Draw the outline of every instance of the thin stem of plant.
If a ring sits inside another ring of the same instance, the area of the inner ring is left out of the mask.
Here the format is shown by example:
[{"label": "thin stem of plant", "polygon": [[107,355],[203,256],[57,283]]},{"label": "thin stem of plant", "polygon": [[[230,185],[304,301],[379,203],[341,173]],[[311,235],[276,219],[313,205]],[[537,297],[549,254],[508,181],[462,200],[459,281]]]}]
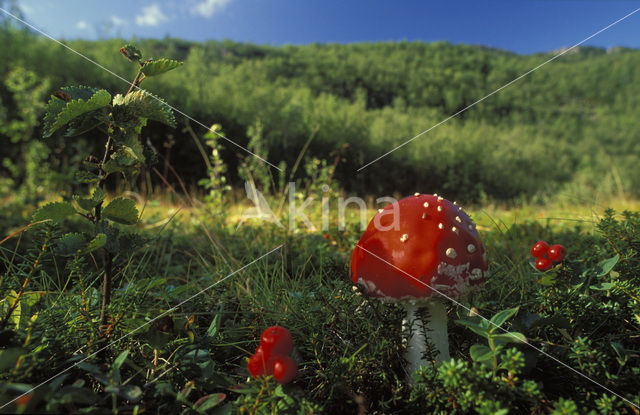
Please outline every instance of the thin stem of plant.
[{"label": "thin stem of plant", "polygon": [[28,283],[36,270],[40,260],[46,249],[48,245],[47,246],[48,237],[44,243],[30,270],[15,298],[7,313],[0,323],[0,330],[3,330],[6,326],[11,316],[17,307],[22,296],[25,290]]}]

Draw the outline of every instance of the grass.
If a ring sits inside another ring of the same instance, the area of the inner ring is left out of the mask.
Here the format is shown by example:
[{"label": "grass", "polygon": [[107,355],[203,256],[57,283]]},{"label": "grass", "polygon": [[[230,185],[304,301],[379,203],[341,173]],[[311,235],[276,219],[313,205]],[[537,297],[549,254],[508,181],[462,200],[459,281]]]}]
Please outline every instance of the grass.
[{"label": "grass", "polygon": [[[165,411],[171,413],[419,413],[429,412],[530,413],[637,413],[637,408],[522,344],[499,344],[493,364],[471,358],[470,348],[487,341],[454,320],[479,321],[461,307],[449,306],[449,331],[453,362],[419,372],[412,387],[406,381],[403,360],[402,311],[398,306],[370,300],[353,289],[348,270],[349,256],[360,234],[357,211],[347,212],[345,230],[338,230],[336,213],[332,212],[329,229],[289,231],[252,219],[237,225],[247,204],[236,203],[224,212],[224,222],[205,205],[148,202],[138,229],[149,243],[118,259],[107,336],[98,331],[100,256],[61,257],[55,254],[55,241],[61,230],[42,224],[1,243],[0,318],[27,275],[32,275],[11,324],[2,334],[0,349],[0,406],[27,391],[18,401],[0,409],[0,413],[50,411],[132,413]],[[505,309],[517,308],[517,314],[503,326],[523,333],[529,342],[640,406],[638,362],[640,331],[638,236],[634,217],[607,217],[603,206],[636,210],[640,202],[619,199],[606,204],[572,205],[559,200],[540,207],[526,204],[514,208],[492,205],[467,209],[480,228],[491,260],[491,275],[483,291],[462,302],[488,318]],[[264,328],[277,324],[290,329],[300,370],[293,383],[281,386],[271,378],[251,379],[246,366]],[[551,284],[529,266],[528,248],[539,239],[566,245],[570,256],[565,265],[550,272]],[[622,256],[613,273],[600,276],[589,284],[611,283],[608,290],[574,288],[583,274],[617,252]],[[70,371],[33,391],[29,390],[68,367]],[[236,273],[239,268],[281,245],[280,249]],[[319,209],[309,213],[313,223],[321,223]],[[15,218],[10,230],[24,224],[23,218]],[[65,225],[72,229],[81,225],[74,220]]]}]

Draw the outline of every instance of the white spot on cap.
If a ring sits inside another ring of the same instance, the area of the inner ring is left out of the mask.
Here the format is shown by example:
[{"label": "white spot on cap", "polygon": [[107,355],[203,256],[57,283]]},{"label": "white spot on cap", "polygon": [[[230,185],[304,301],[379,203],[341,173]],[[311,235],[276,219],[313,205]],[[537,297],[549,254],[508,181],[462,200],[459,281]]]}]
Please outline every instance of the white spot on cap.
[{"label": "white spot on cap", "polygon": [[461,223],[462,221],[460,217],[458,216],[456,216],[455,219],[457,222]]},{"label": "white spot on cap", "polygon": [[378,212],[381,213],[383,212],[383,209],[378,209]]},{"label": "white spot on cap", "polygon": [[437,199],[438,201],[442,201],[443,199],[444,198],[439,196]]},{"label": "white spot on cap", "polygon": [[439,223],[438,226],[439,229],[444,229],[444,225],[441,223]]},{"label": "white spot on cap", "polygon": [[437,197],[438,195],[439,194],[435,193],[432,195]]},{"label": "white spot on cap", "polygon": [[418,197],[419,195],[420,197],[420,193],[416,192],[415,194],[414,192],[414,196]]},{"label": "white spot on cap", "polygon": [[427,213],[423,213],[422,217],[423,219],[427,219],[428,217]]},{"label": "white spot on cap", "polygon": [[438,206],[437,209],[437,211],[441,212],[442,210],[442,206]]},{"label": "white spot on cap", "polygon": [[453,204],[456,205],[457,205],[457,201],[454,201]]},{"label": "white spot on cap", "polygon": [[470,243],[467,247],[468,252],[470,253],[474,253],[476,250],[476,249],[475,245],[471,244]]},{"label": "white spot on cap", "polygon": [[469,224],[468,227],[469,230],[472,231],[474,230],[474,228],[472,224]]},{"label": "white spot on cap", "polygon": [[454,226],[451,230],[457,234],[459,234],[459,230]]},{"label": "white spot on cap", "polygon": [[426,208],[430,207],[429,206],[429,203],[427,202],[426,202],[422,205]]},{"label": "white spot on cap", "polygon": [[474,268],[471,272],[469,278],[469,279],[473,280],[477,280],[483,278],[483,271],[478,268]]},{"label": "white spot on cap", "polygon": [[446,252],[445,252],[447,257],[454,259],[457,257],[457,254],[454,248],[447,248]]},{"label": "white spot on cap", "polygon": [[401,242],[406,242],[408,238],[408,235],[407,234],[403,234],[400,239]]}]

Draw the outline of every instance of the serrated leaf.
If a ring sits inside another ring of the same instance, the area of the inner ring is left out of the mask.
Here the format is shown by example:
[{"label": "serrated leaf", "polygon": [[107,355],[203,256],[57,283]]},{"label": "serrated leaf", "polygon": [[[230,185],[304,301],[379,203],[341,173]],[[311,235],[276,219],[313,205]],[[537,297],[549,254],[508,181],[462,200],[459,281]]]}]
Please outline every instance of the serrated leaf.
[{"label": "serrated leaf", "polygon": [[96,205],[103,201],[106,196],[104,192],[101,188],[97,187],[94,191],[92,196],[89,198],[84,198],[74,194],[73,198],[78,204],[81,208],[87,211],[90,211],[94,209]]},{"label": "serrated leaf", "polygon": [[155,60],[150,60],[144,63],[141,68],[141,72],[147,77],[151,76],[155,76],[166,72],[174,69],[183,64],[183,62],[178,61],[170,59],[163,58]]},{"label": "serrated leaf", "polygon": [[[65,103],[65,102],[55,97],[52,97],[46,107],[45,126],[44,136],[47,137],[51,135],[58,129],[78,117],[91,111],[107,106],[111,101],[111,96],[105,89],[95,91],[91,97],[87,99],[78,98]],[[83,89],[77,89],[80,91],[86,91]],[[60,106],[61,101],[64,105]],[[79,93],[78,95],[86,96]]]},{"label": "serrated leaf", "polygon": [[484,362],[492,358],[498,354],[498,351],[492,351],[488,346],[477,344],[471,346],[470,351],[470,355],[473,360],[479,362]]},{"label": "serrated leaf", "polygon": [[127,44],[121,48],[120,49],[120,53],[128,59],[133,62],[134,61],[138,61],[142,58],[142,54],[140,50],[135,46],[131,44]]},{"label": "serrated leaf", "polygon": [[100,112],[93,111],[93,112],[85,114],[73,120],[68,123],[68,128],[65,134],[66,137],[71,137],[80,135],[89,131],[97,127],[106,121],[95,116]]},{"label": "serrated leaf", "polygon": [[129,224],[129,225],[137,223],[138,219],[138,211],[133,200],[121,197],[120,197],[113,200],[103,209],[102,214],[103,217],[112,221],[123,224]]},{"label": "serrated leaf", "polygon": [[102,178],[102,177],[90,172],[86,171],[76,171],[74,175],[75,182],[88,184],[92,183],[96,183],[99,182]]},{"label": "serrated leaf", "polygon": [[107,241],[107,237],[104,233],[99,233],[80,251],[82,254],[86,254],[94,251],[101,248],[105,245]]},{"label": "serrated leaf", "polygon": [[54,96],[51,96],[45,108],[45,116],[43,122],[43,137],[48,137],[52,134],[49,132],[56,121],[58,116],[66,106],[66,102],[63,100]]},{"label": "serrated leaf", "polygon": [[120,95],[114,97],[113,106],[121,105],[137,117],[141,117],[161,122],[175,128],[175,117],[170,107],[161,99],[143,90],[136,90],[123,97]]},{"label": "serrated leaf", "polygon": [[507,320],[518,312],[519,308],[520,307],[515,307],[517,308],[506,309],[499,312],[494,315],[490,320],[490,321],[494,327],[499,327]]},{"label": "serrated leaf", "polygon": [[79,251],[85,247],[87,243],[87,238],[85,235],[78,233],[69,233],[62,236],[58,241],[56,245],[56,254],[64,256],[70,256],[75,255]]},{"label": "serrated leaf", "polygon": [[98,88],[86,86],[65,86],[67,87],[60,88],[71,96],[71,100],[76,100],[80,99],[86,101],[90,99],[96,92],[101,90]]},{"label": "serrated leaf", "polygon": [[141,163],[145,163],[144,148],[139,138],[138,134],[129,134],[122,143],[122,149],[128,153],[134,158]]},{"label": "serrated leaf", "polygon": [[70,203],[66,202],[52,202],[47,204],[36,210],[36,211],[33,215],[33,221],[51,220],[54,223],[60,223],[66,218],[76,213],[76,211]]}]

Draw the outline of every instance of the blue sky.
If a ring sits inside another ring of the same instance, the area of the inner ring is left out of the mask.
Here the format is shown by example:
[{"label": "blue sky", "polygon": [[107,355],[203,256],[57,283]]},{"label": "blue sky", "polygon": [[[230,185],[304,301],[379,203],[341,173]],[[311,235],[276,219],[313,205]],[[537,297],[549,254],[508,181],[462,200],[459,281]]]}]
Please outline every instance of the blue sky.
[{"label": "blue sky", "polygon": [[[440,1],[418,0],[395,1],[361,0],[188,0],[176,1],[114,0],[108,1],[86,0],[17,0],[28,21],[56,38],[142,37],[162,37],[166,35],[192,40],[223,39],[273,45],[330,42],[346,43],[368,41],[418,40],[429,41],[444,40],[456,43],[480,44],[523,53],[550,51],[573,45],[639,7],[639,1],[579,0],[445,0]],[[640,11],[591,40],[586,44],[606,47],[621,46],[640,48]]]}]

